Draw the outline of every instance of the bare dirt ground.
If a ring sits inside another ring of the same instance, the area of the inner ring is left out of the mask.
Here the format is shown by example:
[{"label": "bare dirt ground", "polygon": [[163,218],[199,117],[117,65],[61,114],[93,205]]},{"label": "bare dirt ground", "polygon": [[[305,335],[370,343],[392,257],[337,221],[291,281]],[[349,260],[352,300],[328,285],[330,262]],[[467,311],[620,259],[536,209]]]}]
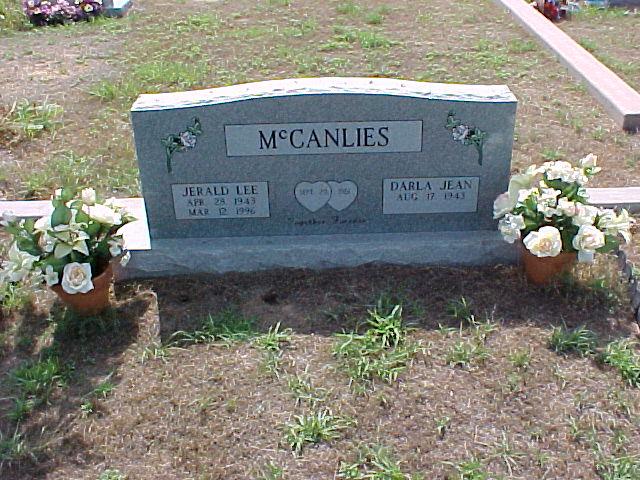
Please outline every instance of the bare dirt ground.
[{"label": "bare dirt ground", "polygon": [[[619,287],[594,284],[592,273],[577,274],[585,283],[538,289],[526,285],[517,269],[502,267],[475,269],[369,267],[318,272],[296,270],[145,281],[118,286],[113,313],[103,318],[108,331],[84,336],[76,329],[61,328],[65,317],[56,304],[48,317],[51,297],[41,297],[34,311],[15,312],[6,321],[20,325],[18,346],[6,349],[2,363],[3,379],[12,368],[55,340],[64,361],[74,366],[67,386],[56,388],[47,404],[38,408],[20,425],[34,453],[6,470],[7,478],[94,479],[103,471],[115,468],[129,479],[168,478],[248,479],[252,478],[333,479],[340,461],[353,461],[361,445],[385,445],[400,462],[403,472],[421,473],[424,478],[458,478],[452,464],[476,458],[494,478],[595,478],[596,444],[603,456],[639,453],[640,390],[626,387],[615,371],[591,358],[559,355],[547,347],[550,325],[584,325],[597,332],[602,342],[638,334]],[[382,293],[405,304],[405,318],[416,328],[408,336],[425,346],[398,380],[389,384],[380,381],[364,393],[355,392],[331,351],[337,340],[332,334],[353,329]],[[284,348],[277,376],[266,366],[262,351],[253,343],[195,345],[158,350],[174,331],[195,329],[203,318],[231,307],[244,317],[255,317],[260,332],[279,322],[294,332]],[[296,415],[314,410],[305,401],[297,404],[289,381],[297,376],[307,376],[314,387],[327,393],[319,404],[358,422],[337,439],[306,448],[300,457],[293,454],[285,441],[284,426]],[[489,358],[461,367],[448,366],[447,356],[456,343],[472,338],[471,329],[458,330],[458,322],[447,314],[447,303],[464,295],[481,320],[490,319],[497,327],[486,339]],[[0,387],[0,410],[11,411],[9,399],[15,392],[8,381]],[[90,392],[107,377],[115,386],[110,396],[94,398]],[[530,353],[530,361],[524,370],[513,366],[514,352]],[[270,463],[284,469],[283,477],[261,476]],[[439,435],[435,422],[448,416],[446,435]],[[93,412],[83,412],[80,407],[88,398],[93,400]],[[11,433],[12,423],[4,416],[1,431]]]},{"label": "bare dirt ground", "polygon": [[[640,392],[596,356],[560,355],[547,346],[552,327],[583,325],[597,333],[600,352],[610,340],[638,338],[625,287],[616,274],[614,258],[605,259],[594,268],[579,268],[567,281],[545,289],[528,286],[517,268],[416,268],[375,266],[319,272],[296,270],[162,279],[116,285],[111,312],[84,322],[66,313],[49,293],[38,294],[33,301],[0,310],[0,479],[221,479],[335,479],[341,462],[354,462],[363,445],[387,446],[405,478],[443,479],[602,479],[615,462],[633,462],[640,453]],[[43,197],[64,178],[122,196],[139,193],[127,109],[139,92],[180,90],[294,76],[351,75],[389,76],[434,81],[508,84],[519,99],[513,169],[554,158],[576,159],[593,150],[605,168],[596,186],[640,185],[638,137],[621,133],[595,101],[559,65],[491,2],[412,1],[391,3],[283,1],[159,2],[140,0],[130,18],[17,33],[0,39],[0,102],[6,106],[23,97],[64,106],[63,125],[55,134],[0,147],[0,188],[6,198]],[[381,296],[404,306],[404,319],[413,326],[406,338],[422,346],[394,382],[376,380],[363,391],[352,385],[340,359],[332,354],[338,333],[355,329]],[[203,321],[230,309],[238,319],[253,319],[258,338],[277,324],[293,330],[276,362],[254,340],[170,345],[175,331],[199,329]],[[353,422],[335,438],[293,454],[286,440],[286,425],[299,416],[327,408]],[[66,372],[54,381],[46,400],[18,418],[16,372],[23,364],[57,357]],[[447,314],[449,304],[463,297],[471,303],[478,321],[494,329],[478,344],[478,331]],[[467,345],[480,348],[464,363],[452,366],[452,357]],[[313,386],[314,402],[300,397],[295,384],[303,379]],[[463,477],[460,469],[477,461],[477,476]],[[108,382],[109,392],[95,393]]]}]

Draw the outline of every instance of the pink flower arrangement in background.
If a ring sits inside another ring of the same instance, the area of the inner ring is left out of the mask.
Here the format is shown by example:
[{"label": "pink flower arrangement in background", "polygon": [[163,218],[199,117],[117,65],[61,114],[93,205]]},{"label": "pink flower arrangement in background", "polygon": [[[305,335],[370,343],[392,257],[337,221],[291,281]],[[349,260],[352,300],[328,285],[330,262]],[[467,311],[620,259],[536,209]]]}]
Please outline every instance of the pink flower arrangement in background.
[{"label": "pink flower arrangement in background", "polygon": [[102,13],[103,9],[102,0],[23,0],[23,9],[32,24],[38,26],[61,24],[67,23],[73,21],[88,20]]}]

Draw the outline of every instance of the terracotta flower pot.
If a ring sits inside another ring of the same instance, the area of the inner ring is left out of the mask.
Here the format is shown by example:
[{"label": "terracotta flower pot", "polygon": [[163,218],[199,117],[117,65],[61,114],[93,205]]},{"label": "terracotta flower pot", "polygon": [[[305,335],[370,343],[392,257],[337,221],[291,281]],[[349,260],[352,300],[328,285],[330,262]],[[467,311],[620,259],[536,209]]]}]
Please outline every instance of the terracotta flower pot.
[{"label": "terracotta flower pot", "polygon": [[575,263],[577,258],[577,252],[563,252],[555,257],[538,257],[533,254],[521,243],[521,259],[527,279],[532,283],[540,286],[547,285],[556,277],[562,273],[570,270]]},{"label": "terracotta flower pot", "polygon": [[95,288],[86,293],[69,294],[63,290],[60,284],[54,285],[51,289],[56,293],[63,303],[80,315],[87,316],[97,315],[106,309],[110,304],[110,287],[113,277],[113,272],[112,265],[110,262],[107,269],[102,273],[91,280]]}]

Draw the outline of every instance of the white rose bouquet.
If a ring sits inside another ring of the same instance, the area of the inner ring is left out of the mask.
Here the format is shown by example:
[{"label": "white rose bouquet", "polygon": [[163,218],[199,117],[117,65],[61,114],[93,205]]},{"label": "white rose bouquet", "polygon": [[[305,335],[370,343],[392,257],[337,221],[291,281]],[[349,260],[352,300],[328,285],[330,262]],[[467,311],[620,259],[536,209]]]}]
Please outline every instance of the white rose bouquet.
[{"label": "white rose bouquet", "polygon": [[562,252],[577,252],[579,262],[591,262],[596,252],[608,252],[617,249],[621,239],[627,243],[630,239],[631,220],[627,211],[623,209],[618,213],[610,209],[602,209],[588,204],[585,186],[590,179],[600,171],[595,154],[589,154],[578,162],[577,168],[567,161],[546,162],[540,168],[533,164],[523,173],[512,176],[507,192],[498,196],[494,203],[494,218],[499,219],[498,229],[509,244],[521,238],[527,250],[537,257],[556,257]]},{"label": "white rose bouquet", "polygon": [[134,220],[124,209],[115,205],[112,199],[99,203],[92,188],[83,189],[80,193],[68,188],[57,190],[52,198],[53,214],[37,219],[19,219],[10,213],[5,212],[0,223],[14,238],[8,252],[8,258],[0,263],[0,281],[13,282],[26,281],[43,282],[50,286],[59,284],[67,294],[86,293],[94,288],[92,280],[106,270],[112,258],[119,257],[122,264],[126,265],[130,256],[124,249],[122,235],[117,232],[124,225]]}]

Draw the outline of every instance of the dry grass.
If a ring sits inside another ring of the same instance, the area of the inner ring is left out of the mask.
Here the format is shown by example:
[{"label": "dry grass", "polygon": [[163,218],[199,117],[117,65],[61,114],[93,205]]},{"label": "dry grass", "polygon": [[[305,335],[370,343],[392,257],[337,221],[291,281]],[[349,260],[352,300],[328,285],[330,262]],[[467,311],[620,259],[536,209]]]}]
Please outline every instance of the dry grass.
[{"label": "dry grass", "polygon": [[[385,446],[404,473],[430,478],[455,479],[456,465],[474,458],[495,478],[599,478],[594,467],[603,457],[639,454],[640,390],[627,387],[614,369],[600,365],[595,356],[556,355],[547,344],[552,325],[585,326],[598,334],[600,348],[611,339],[633,337],[638,328],[631,322],[623,287],[615,281],[614,261],[606,261],[590,270],[578,270],[572,282],[547,289],[528,288],[516,269],[501,267],[478,269],[413,268],[376,266],[320,272],[296,270],[145,281],[118,286],[114,312],[103,318],[104,326],[87,325],[85,334],[71,327],[56,304],[47,320],[51,298],[41,296],[35,310],[11,311],[3,327],[8,336],[1,367],[3,376],[48,346],[57,345],[61,364],[74,366],[66,386],[55,387],[49,399],[18,424],[31,456],[3,466],[9,478],[93,478],[112,468],[131,479],[166,478],[248,479],[283,470],[287,479],[332,479],[341,461],[353,464],[363,446]],[[379,378],[362,391],[354,387],[332,351],[338,339],[332,334],[354,329],[381,296],[386,304],[404,303],[404,320],[413,326],[406,338],[423,346],[397,380],[389,384]],[[229,308],[254,321],[255,336],[280,322],[280,329],[293,328],[291,339],[278,345],[277,371],[270,367],[263,345],[274,345],[267,341],[219,342],[169,347],[173,331],[196,329],[205,317]],[[293,454],[286,441],[286,426],[298,416],[326,409],[351,421],[334,440],[305,448],[300,456]],[[488,356],[453,367],[447,358],[458,343],[482,344]],[[447,306],[464,295],[479,324],[461,328]],[[13,405],[5,400],[17,394],[10,381],[0,385],[0,412],[10,413]],[[107,378],[115,387],[105,396],[90,393]],[[12,433],[16,424],[5,416],[0,423],[4,435]],[[317,395],[295,399],[301,382]]]},{"label": "dry grass", "polygon": [[560,23],[561,28],[584,47],[615,72],[636,90],[640,90],[640,57],[636,46],[640,44],[640,10],[619,8],[606,10],[598,9],[586,9],[579,14],[572,17],[571,21]]},{"label": "dry grass", "polygon": [[[6,174],[0,180],[0,195],[9,198],[43,198],[61,181],[91,182],[105,193],[123,196],[139,194],[128,109],[138,93],[213,87],[242,82],[288,77],[333,75],[386,76],[440,82],[507,83],[519,99],[513,167],[519,167],[553,158],[577,159],[592,151],[599,155],[605,168],[596,186],[638,185],[640,137],[623,134],[582,85],[577,84],[560,64],[489,0],[478,3],[417,0],[387,4],[378,0],[373,2],[249,1],[221,1],[212,8],[209,3],[190,0],[185,3],[141,0],[129,18],[16,33],[3,39],[0,52],[4,67],[0,73],[3,93],[0,103],[7,105],[20,98],[58,103],[64,107],[64,125],[53,139],[47,136],[17,145],[0,147],[0,166]],[[622,62],[635,62],[635,52],[621,49],[616,58]],[[638,30],[635,16],[620,29],[627,36]],[[66,173],[80,172],[76,180]]]}]

